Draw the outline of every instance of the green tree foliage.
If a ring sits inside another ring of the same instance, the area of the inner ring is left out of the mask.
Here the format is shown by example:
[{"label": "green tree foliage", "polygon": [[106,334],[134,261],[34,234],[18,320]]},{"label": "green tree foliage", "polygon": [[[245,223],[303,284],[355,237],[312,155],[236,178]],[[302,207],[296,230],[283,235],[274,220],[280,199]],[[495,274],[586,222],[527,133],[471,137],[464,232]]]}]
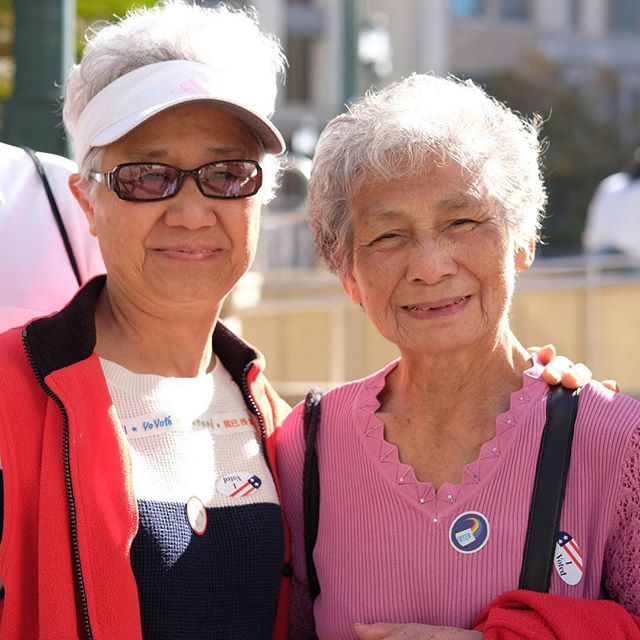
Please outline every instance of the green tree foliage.
[{"label": "green tree foliage", "polygon": [[12,2],[8,0],[0,0],[0,100],[7,98],[10,94],[12,90],[13,76],[13,60],[12,56],[13,42],[13,25],[14,23]]},{"label": "green tree foliage", "polygon": [[[84,34],[88,26],[97,21],[111,19],[115,16],[124,16],[129,9],[140,6],[152,6],[156,0],[77,0],[77,29],[78,39],[77,54],[80,55],[84,40]],[[18,0],[0,0],[0,100],[4,100],[11,95],[13,86],[13,39],[14,17],[14,3]]]},{"label": "green tree foliage", "polygon": [[156,2],[153,0],[77,0],[77,13],[80,19],[86,23],[90,23],[102,19],[109,19],[114,16],[123,16],[130,8],[141,6],[152,6]]},{"label": "green tree foliage", "polygon": [[630,151],[629,141],[623,142],[618,123],[606,119],[602,103],[616,95],[618,78],[614,72],[602,70],[589,88],[573,88],[567,84],[562,68],[552,60],[537,56],[527,60],[524,66],[495,73],[485,78],[485,85],[488,92],[506,103],[513,109],[527,116],[538,114],[544,118],[543,134],[547,144],[544,173],[549,197],[545,227],[546,246],[541,249],[546,255],[579,251],[587,206],[597,184],[605,176],[619,170],[625,163]]},{"label": "green tree foliage", "polygon": [[115,17],[122,17],[131,9],[143,6],[152,6],[156,4],[156,0],[76,0],[77,4],[77,33],[78,35],[76,57],[80,58],[84,44],[84,36],[88,27],[93,24],[106,20],[111,20]]}]

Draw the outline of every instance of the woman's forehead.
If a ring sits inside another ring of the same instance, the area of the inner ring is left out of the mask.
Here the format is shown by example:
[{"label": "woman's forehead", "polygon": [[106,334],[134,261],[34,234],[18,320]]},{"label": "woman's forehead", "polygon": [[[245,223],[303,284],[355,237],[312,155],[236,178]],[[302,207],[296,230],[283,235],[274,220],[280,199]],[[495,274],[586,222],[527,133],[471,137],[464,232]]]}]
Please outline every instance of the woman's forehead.
[{"label": "woman's forehead", "polygon": [[255,155],[259,152],[260,145],[256,137],[243,122],[231,114],[208,104],[187,103],[163,111],[151,117],[119,140],[108,146],[123,151],[134,151],[151,159],[157,159],[186,145],[198,147],[202,151],[208,150],[214,154],[232,154],[235,158],[241,153]]},{"label": "woman's forehead", "polygon": [[418,190],[422,195],[427,194],[432,205],[440,209],[455,209],[471,206],[479,206],[486,202],[486,191],[478,179],[455,162],[444,165],[435,164],[422,167],[409,167],[395,173],[364,169],[352,184],[348,198],[351,204],[390,200],[398,201],[415,199]]},{"label": "woman's forehead", "polygon": [[344,169],[346,176],[346,180],[352,190],[357,188],[363,183],[390,180],[409,180],[437,173],[446,173],[451,176],[457,176],[463,182],[470,185],[475,185],[481,180],[483,172],[478,162],[469,161],[464,163],[445,151],[430,149],[419,149],[404,148],[399,149],[394,147],[381,153],[377,153],[348,161]]}]

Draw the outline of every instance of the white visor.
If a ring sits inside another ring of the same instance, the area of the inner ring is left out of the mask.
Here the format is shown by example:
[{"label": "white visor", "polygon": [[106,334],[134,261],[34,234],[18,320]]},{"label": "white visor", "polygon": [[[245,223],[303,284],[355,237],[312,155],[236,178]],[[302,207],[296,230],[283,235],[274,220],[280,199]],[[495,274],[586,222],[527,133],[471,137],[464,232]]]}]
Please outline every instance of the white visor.
[{"label": "white visor", "polygon": [[151,117],[167,109],[182,103],[200,100],[209,100],[217,108],[233,115],[245,124],[263,145],[265,152],[275,154],[281,153],[286,148],[282,136],[269,119],[273,113],[275,100],[275,88],[272,81],[265,81],[263,86],[258,83],[238,83],[236,72],[227,68],[214,68],[200,63],[183,60],[173,60],[146,65],[119,77],[95,95],[85,108],[78,120],[74,140],[76,162],[80,165],[91,148],[107,145],[118,140]]}]

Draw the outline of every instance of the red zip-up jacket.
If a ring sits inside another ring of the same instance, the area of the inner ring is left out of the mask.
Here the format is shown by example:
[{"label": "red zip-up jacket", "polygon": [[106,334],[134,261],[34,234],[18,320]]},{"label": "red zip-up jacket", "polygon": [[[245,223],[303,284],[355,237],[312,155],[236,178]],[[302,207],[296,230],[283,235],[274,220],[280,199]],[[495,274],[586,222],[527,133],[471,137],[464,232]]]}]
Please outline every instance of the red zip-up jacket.
[{"label": "red zip-up jacket", "polygon": [[[0,551],[0,577],[5,589],[0,604],[0,639],[5,640],[142,640],[137,588],[130,562],[130,547],[137,530],[137,510],[126,443],[118,423],[99,359],[95,353],[95,305],[106,278],[100,277],[90,281],[62,311],[0,335],[0,453],[4,482],[4,526]],[[213,338],[214,351],[241,389],[248,407],[259,421],[264,451],[279,492],[275,463],[274,434],[289,408],[275,393],[262,373],[263,361],[257,352],[218,322]],[[285,522],[285,553],[274,639],[286,639],[290,567],[289,541]]]}]

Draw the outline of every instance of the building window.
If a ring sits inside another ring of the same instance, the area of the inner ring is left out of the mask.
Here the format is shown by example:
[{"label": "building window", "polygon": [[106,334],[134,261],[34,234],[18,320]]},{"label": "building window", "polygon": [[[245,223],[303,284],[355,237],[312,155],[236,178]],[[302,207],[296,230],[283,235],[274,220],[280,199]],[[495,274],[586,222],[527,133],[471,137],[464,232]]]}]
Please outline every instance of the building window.
[{"label": "building window", "polygon": [[303,104],[308,104],[311,100],[312,55],[312,41],[308,38],[289,34],[286,47],[286,53],[289,64],[287,81],[285,86],[288,101],[292,103]]},{"label": "building window", "polygon": [[521,21],[529,20],[530,15],[529,0],[501,0],[500,7],[500,17],[506,20]]},{"label": "building window", "polygon": [[612,0],[610,6],[610,23],[611,31],[616,32],[635,32],[639,30],[640,17],[639,4],[638,0]]},{"label": "building window", "polygon": [[579,29],[580,25],[581,17],[581,0],[569,0],[569,23],[572,29]]},{"label": "building window", "polygon": [[450,6],[452,15],[457,18],[474,18],[483,16],[485,13],[485,0],[451,0]]},{"label": "building window", "polygon": [[326,32],[324,13],[312,0],[287,0],[287,27],[286,52],[289,64],[286,87],[288,102],[300,104],[307,104],[311,101],[314,51],[316,39]]}]

